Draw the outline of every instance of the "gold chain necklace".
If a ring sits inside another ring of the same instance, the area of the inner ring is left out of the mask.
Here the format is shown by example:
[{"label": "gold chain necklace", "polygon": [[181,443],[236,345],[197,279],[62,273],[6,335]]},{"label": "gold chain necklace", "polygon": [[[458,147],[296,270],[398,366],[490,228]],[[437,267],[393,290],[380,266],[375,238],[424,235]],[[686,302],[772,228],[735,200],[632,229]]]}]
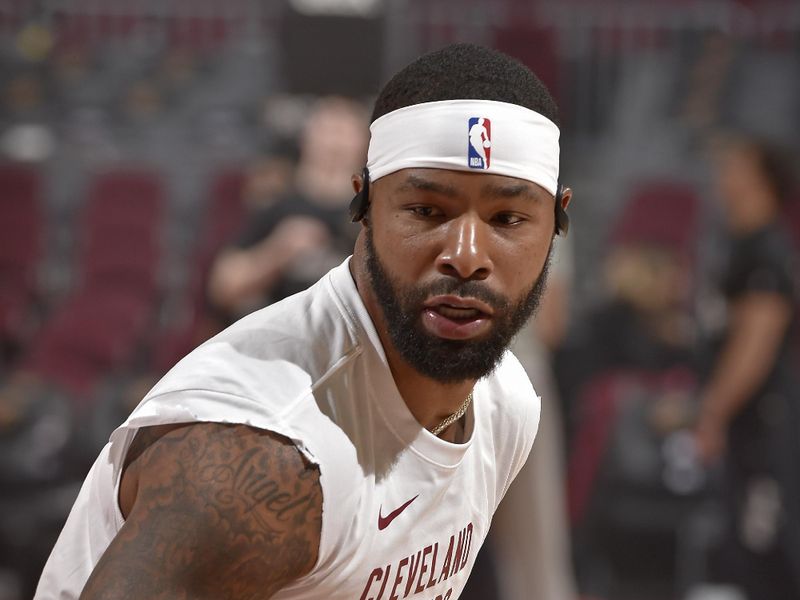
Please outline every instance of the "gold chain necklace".
[{"label": "gold chain necklace", "polygon": [[437,426],[429,430],[432,434],[437,436],[464,415],[473,399],[473,393],[471,391],[458,410],[446,418]]}]

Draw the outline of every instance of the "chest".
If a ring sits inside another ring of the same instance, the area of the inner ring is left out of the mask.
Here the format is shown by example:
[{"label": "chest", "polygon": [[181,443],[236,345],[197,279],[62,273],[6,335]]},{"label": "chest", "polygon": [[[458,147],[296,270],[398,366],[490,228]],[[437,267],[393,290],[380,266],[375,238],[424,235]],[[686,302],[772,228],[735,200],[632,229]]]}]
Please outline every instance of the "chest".
[{"label": "chest", "polygon": [[[338,581],[336,598],[360,600],[396,600],[402,598],[412,598],[420,600],[443,600],[457,597],[466,582],[477,552],[485,537],[494,507],[488,490],[490,485],[481,466],[468,459],[454,469],[422,471],[417,456],[401,460],[379,481],[366,479],[360,493],[358,508],[337,545],[338,568],[332,574],[331,580]],[[335,513],[328,518],[338,519]]]}]

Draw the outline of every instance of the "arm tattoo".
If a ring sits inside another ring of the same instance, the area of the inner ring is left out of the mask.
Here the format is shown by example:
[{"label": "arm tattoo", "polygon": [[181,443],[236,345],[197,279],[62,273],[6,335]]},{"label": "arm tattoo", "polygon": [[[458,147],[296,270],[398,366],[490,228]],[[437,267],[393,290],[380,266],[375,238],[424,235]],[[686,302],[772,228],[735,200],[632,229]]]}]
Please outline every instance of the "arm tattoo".
[{"label": "arm tattoo", "polygon": [[318,469],[307,462],[291,441],[276,434],[244,426],[201,423],[170,429],[148,428],[139,432],[128,453],[126,467],[138,475],[136,498],[126,522],[95,568],[81,596],[82,600],[129,598],[166,599],[266,599],[288,583],[311,570],[317,558],[321,525],[322,499]]}]

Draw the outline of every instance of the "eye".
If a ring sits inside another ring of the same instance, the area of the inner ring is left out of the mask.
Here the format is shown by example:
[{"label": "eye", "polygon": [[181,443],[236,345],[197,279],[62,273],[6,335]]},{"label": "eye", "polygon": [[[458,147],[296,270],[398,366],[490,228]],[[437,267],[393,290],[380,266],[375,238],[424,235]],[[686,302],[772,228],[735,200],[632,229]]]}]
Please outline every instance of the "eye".
[{"label": "eye", "polygon": [[424,218],[431,218],[443,216],[444,213],[439,209],[435,207],[428,205],[419,205],[417,206],[411,206],[408,210],[417,216]]},{"label": "eye", "polygon": [[497,214],[493,216],[493,221],[502,225],[507,226],[515,225],[525,221],[525,218],[517,214],[509,212],[502,212]]}]

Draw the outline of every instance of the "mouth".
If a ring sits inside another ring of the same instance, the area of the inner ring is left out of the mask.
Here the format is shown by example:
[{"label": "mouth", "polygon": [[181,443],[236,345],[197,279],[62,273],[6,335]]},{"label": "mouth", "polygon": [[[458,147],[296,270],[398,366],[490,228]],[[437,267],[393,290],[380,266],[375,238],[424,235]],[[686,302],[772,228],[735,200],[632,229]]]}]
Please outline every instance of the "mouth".
[{"label": "mouth", "polygon": [[477,299],[452,295],[443,295],[430,298],[424,304],[425,308],[436,311],[449,318],[460,319],[466,319],[482,317],[491,317],[494,311],[491,306]]},{"label": "mouth", "polygon": [[439,296],[428,300],[425,304],[423,319],[425,326],[432,334],[445,339],[464,340],[480,336],[486,332],[490,326],[492,311],[491,307],[476,299],[453,296]]},{"label": "mouth", "polygon": [[445,317],[452,320],[461,321],[477,318],[486,314],[474,308],[461,308],[449,306],[444,304],[430,308]]}]

